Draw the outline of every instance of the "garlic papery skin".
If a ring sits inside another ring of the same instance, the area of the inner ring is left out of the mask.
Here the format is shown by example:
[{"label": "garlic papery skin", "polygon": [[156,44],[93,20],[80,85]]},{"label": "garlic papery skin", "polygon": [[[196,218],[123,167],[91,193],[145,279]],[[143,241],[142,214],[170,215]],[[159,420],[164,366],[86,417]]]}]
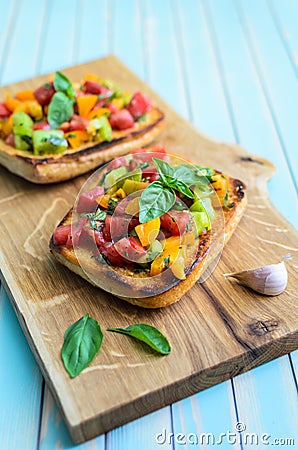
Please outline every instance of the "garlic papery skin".
[{"label": "garlic papery skin", "polygon": [[233,273],[228,274],[224,274],[225,277],[231,277],[235,278],[242,284],[250,288],[259,293],[270,296],[275,296],[280,294],[286,289],[288,278],[287,270],[284,261],[277,264],[269,265],[254,269]]}]

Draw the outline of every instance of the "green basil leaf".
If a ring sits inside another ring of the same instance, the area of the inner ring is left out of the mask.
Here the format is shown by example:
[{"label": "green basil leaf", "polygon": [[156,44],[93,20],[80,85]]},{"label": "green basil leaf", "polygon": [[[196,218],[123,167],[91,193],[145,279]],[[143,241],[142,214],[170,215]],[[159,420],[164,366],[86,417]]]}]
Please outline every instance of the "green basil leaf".
[{"label": "green basil leaf", "polygon": [[169,186],[177,190],[186,196],[190,198],[194,198],[194,194],[186,184],[182,181],[178,179],[176,179],[171,183],[170,182]]},{"label": "green basil leaf", "polygon": [[100,349],[103,339],[103,334],[97,321],[92,318],[87,314],[69,327],[66,331],[64,337],[64,342],[62,348],[62,360],[67,371],[71,377],[75,377],[90,364]]},{"label": "green basil leaf", "polygon": [[145,343],[157,352],[161,354],[166,355],[171,352],[171,348],[169,342],[165,336],[156,328],[150,325],[144,324],[134,324],[124,328],[108,328],[107,331],[115,332],[127,335]]},{"label": "green basil leaf", "polygon": [[101,221],[105,220],[107,213],[99,208],[98,207],[97,211],[88,213],[80,213],[81,217],[86,217],[93,220],[97,221]]},{"label": "green basil leaf", "polygon": [[55,73],[54,80],[54,86],[56,91],[64,93],[65,95],[71,99],[75,99],[75,91],[70,81],[65,75],[58,71]]},{"label": "green basil leaf", "polygon": [[140,197],[139,204],[140,210],[139,217],[139,221],[142,223],[146,222],[162,215],[168,211],[174,205],[176,198],[175,192],[170,188],[163,188],[162,182],[156,181],[148,186],[142,193]]},{"label": "green basil leaf", "polygon": [[234,204],[233,202],[230,206],[228,203],[229,197],[228,189],[227,191],[224,198],[224,206],[228,209],[229,209],[233,208]]},{"label": "green basil leaf", "polygon": [[64,93],[60,92],[56,92],[52,98],[49,105],[48,116],[48,121],[52,129],[57,129],[63,122],[67,122],[73,113],[73,104],[72,100],[67,97]]},{"label": "green basil leaf", "polygon": [[157,158],[152,158],[157,168],[159,174],[162,181],[166,184],[168,183],[168,179],[172,180],[173,178],[173,170],[171,166],[165,161],[161,160]]}]

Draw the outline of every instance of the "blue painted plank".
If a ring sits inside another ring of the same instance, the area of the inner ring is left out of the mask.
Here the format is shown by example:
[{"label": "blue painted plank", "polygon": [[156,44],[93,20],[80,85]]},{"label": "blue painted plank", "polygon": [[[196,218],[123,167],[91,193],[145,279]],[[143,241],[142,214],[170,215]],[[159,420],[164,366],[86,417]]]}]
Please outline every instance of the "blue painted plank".
[{"label": "blue painted plank", "polygon": [[99,58],[108,54],[110,50],[109,37],[108,35],[111,24],[111,18],[108,8],[109,2],[106,0],[92,0],[84,1],[80,0],[78,5],[77,14],[80,16],[77,18],[75,34],[73,42],[75,47],[74,52],[74,57],[75,63],[82,63]]},{"label": "blue painted plank", "polygon": [[144,51],[144,44],[145,38],[141,20],[141,3],[136,0],[126,0],[124,4],[122,0],[115,0],[110,3],[110,14],[112,18],[112,21],[110,33],[110,51],[118,57],[133,71],[141,78],[145,80],[146,68],[146,63]]},{"label": "blue painted plank", "polygon": [[[251,437],[247,436],[245,445],[245,434],[253,433],[256,435],[254,443],[259,442],[259,446],[255,445],[255,448],[267,448],[266,446],[274,445],[274,439],[286,438],[293,439],[297,446],[298,438],[298,424],[297,392],[288,356],[280,358],[255,369],[255,370],[239,376],[234,379],[235,390],[238,408],[239,420],[244,426],[246,430],[242,433],[243,447],[244,450],[254,448],[251,444]],[[260,444],[262,436],[265,433],[271,436],[266,438],[268,443]],[[290,444],[282,448],[295,448],[295,446]]]},{"label": "blue painted plank", "polygon": [[61,450],[65,449],[72,450],[70,449],[79,450],[105,450],[105,437],[104,435],[80,445],[74,445],[70,437],[60,413],[52,396],[47,387],[45,389],[40,435],[38,450],[52,450],[58,448]]},{"label": "blue painted plank", "polygon": [[142,4],[143,29],[145,42],[144,43],[147,75],[146,78],[152,88],[167,102],[183,116],[187,117],[188,111],[188,107],[185,95],[185,88],[177,45],[175,39],[175,28],[173,20],[171,4],[170,0],[163,0],[162,2],[158,0],[145,0]]},{"label": "blue painted plank", "polygon": [[164,450],[171,450],[173,445],[165,443],[161,446],[160,442],[164,428],[172,432],[171,417],[169,413],[170,407],[164,408],[116,429],[106,435],[106,450],[130,450],[134,449],[151,450],[156,450],[161,448]]},{"label": "blue painted plank", "polygon": [[181,1],[175,1],[175,12],[176,24],[175,34],[178,46],[180,46],[180,64],[184,71],[184,83],[187,87],[190,106],[190,113],[189,118],[200,130],[216,139],[230,141],[235,140],[227,106],[224,96],[221,80],[221,73],[217,70],[216,59],[213,50],[207,25],[204,19],[204,14],[201,1],[193,0],[188,0],[187,9]]},{"label": "blue painted plank", "polygon": [[42,379],[40,372],[21,330],[12,307],[4,291],[3,285],[0,289],[0,406],[0,448],[12,450],[31,450],[36,448],[39,426]]},{"label": "blue painted plank", "polygon": [[42,41],[44,17],[46,13],[46,2],[29,2],[26,0],[19,1],[15,10],[16,14],[14,21],[13,33],[11,33],[9,50],[6,54],[2,76],[2,83],[7,84],[31,77],[35,73],[38,57],[40,41]]},{"label": "blue painted plank", "polygon": [[61,68],[70,66],[74,64],[76,59],[76,53],[77,49],[76,45],[76,36],[77,28],[79,23],[78,0],[52,0],[48,4],[48,12],[44,32],[41,36],[42,41],[41,44],[42,52],[41,50],[40,61],[38,69],[38,74],[46,73]]},{"label": "blue painted plank", "polygon": [[266,4],[257,0],[252,0],[248,2],[243,2],[242,0],[238,3],[242,5],[239,9],[239,14],[246,31],[247,42],[255,61],[255,65],[265,94],[270,108],[270,112],[274,121],[282,145],[288,161],[296,188],[298,189],[297,179],[298,163],[296,143],[297,139],[298,94],[298,85],[296,76],[294,71],[288,60],[288,56],[269,12]]},{"label": "blue painted plank", "polygon": [[297,77],[298,77],[298,33],[297,29],[298,15],[298,2],[291,0],[283,0],[282,2],[279,0],[268,0],[268,6],[284,46]]},{"label": "blue painted plank", "polygon": [[[235,427],[237,423],[236,411],[235,411],[232,387],[230,382],[225,382],[213,387],[193,396],[172,405],[174,435],[173,439],[178,448],[178,444],[183,445],[183,448],[190,450],[201,444],[200,448],[210,448],[217,445],[221,448],[228,448],[227,436],[223,436],[222,433],[235,432]],[[239,439],[232,449],[240,449]],[[170,437],[168,433],[164,433],[169,441]]]},{"label": "blue painted plank", "polygon": [[272,201],[287,219],[298,226],[298,217],[294,206],[297,201],[297,197],[276,127],[270,111],[264,91],[256,70],[255,62],[247,46],[246,35],[234,4],[232,0],[221,2],[207,1],[205,11],[209,29],[212,34],[214,47],[219,63],[218,68],[225,79],[226,93],[226,100],[230,105],[232,113],[231,118],[234,122],[234,128],[240,144],[252,152],[269,159],[278,167],[278,172],[270,181],[268,186]]}]

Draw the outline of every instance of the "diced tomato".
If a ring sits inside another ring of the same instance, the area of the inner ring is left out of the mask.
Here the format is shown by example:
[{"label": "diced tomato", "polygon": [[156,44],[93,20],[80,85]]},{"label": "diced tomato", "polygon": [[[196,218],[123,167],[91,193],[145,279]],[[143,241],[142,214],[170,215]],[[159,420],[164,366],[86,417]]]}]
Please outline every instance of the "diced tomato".
[{"label": "diced tomato", "polygon": [[0,119],[3,119],[9,116],[10,116],[11,112],[6,106],[4,103],[0,103]]},{"label": "diced tomato", "polygon": [[120,110],[112,103],[110,103],[107,105],[106,106],[110,111],[113,115],[115,113]]},{"label": "diced tomato", "polygon": [[85,81],[84,86],[83,84],[84,91],[89,93],[91,94],[95,94],[100,95],[103,91],[105,88],[101,85],[98,83],[94,81]]},{"label": "diced tomato", "polygon": [[95,211],[98,205],[96,198],[104,194],[104,187],[102,186],[96,186],[96,187],[87,192],[83,192],[80,196],[77,207],[77,211],[78,213],[91,212]]},{"label": "diced tomato", "polygon": [[63,225],[56,228],[53,235],[54,244],[57,245],[65,245],[67,242],[71,234],[71,224],[66,224],[68,225]]},{"label": "diced tomato", "polygon": [[130,128],[134,126],[134,120],[132,116],[128,110],[126,109],[122,109],[112,114],[109,119],[112,128],[122,130]]},{"label": "diced tomato", "polygon": [[143,115],[151,109],[151,103],[150,99],[139,92],[138,92],[136,93],[135,93],[127,107],[127,108],[133,117],[137,119]]},{"label": "diced tomato", "polygon": [[48,122],[46,121],[39,121],[41,122],[36,122],[33,126],[33,130],[50,130],[51,128]]},{"label": "diced tomato", "polygon": [[70,129],[70,123],[68,122],[64,122],[60,125],[59,129],[63,131],[64,132],[68,132]]},{"label": "diced tomato", "polygon": [[15,138],[13,133],[9,134],[7,138],[5,140],[5,144],[9,145],[13,147],[15,146]]},{"label": "diced tomato", "polygon": [[183,235],[187,229],[188,224],[192,224],[192,214],[188,211],[183,210],[181,211],[171,211],[165,214],[163,214],[160,218],[161,225],[161,229],[166,236],[176,236]]},{"label": "diced tomato", "polygon": [[48,82],[38,88],[34,91],[34,96],[40,105],[44,106],[49,105],[50,102],[52,98],[56,91],[55,90],[53,82]]},{"label": "diced tomato", "polygon": [[87,123],[87,125],[85,121],[77,120],[71,120],[69,126],[69,130],[72,131],[83,131],[85,130],[88,124],[88,120]]},{"label": "diced tomato", "polygon": [[142,256],[145,256],[147,252],[146,251],[142,246],[138,240],[138,239],[131,236],[127,236],[129,237],[124,237],[117,242],[115,243],[115,247],[119,254],[126,260],[131,262],[135,262],[139,260]]},{"label": "diced tomato", "polygon": [[142,178],[148,178],[149,182],[151,182],[155,181],[159,179],[159,175],[156,166],[149,166],[143,169],[142,170]]},{"label": "diced tomato", "polygon": [[122,267],[127,265],[127,261],[123,258],[121,256],[117,251],[113,243],[109,242],[107,243],[106,243],[100,247],[99,248],[100,253],[101,253],[109,260],[111,264],[115,266]]},{"label": "diced tomato", "polygon": [[125,157],[121,156],[122,157],[118,157],[111,161],[107,167],[108,172],[109,171],[113,169],[115,169],[122,166],[126,166],[126,161]]}]

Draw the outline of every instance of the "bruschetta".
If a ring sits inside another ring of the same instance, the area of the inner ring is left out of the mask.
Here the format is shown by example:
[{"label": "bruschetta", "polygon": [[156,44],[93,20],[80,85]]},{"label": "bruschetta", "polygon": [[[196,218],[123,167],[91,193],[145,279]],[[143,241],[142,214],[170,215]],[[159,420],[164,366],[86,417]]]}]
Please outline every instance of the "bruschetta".
[{"label": "bruschetta", "polygon": [[89,171],[114,158],[128,152],[138,146],[145,145],[152,141],[160,132],[164,122],[164,113],[152,105],[150,99],[139,91],[131,95],[109,80],[103,80],[93,74],[88,74],[78,83],[72,83],[62,72],[56,72],[53,79],[34,90],[19,91],[13,96],[8,93],[0,104],[0,163],[12,172],[35,183],[45,184],[67,180]]},{"label": "bruschetta", "polygon": [[78,196],[77,201],[73,208],[60,223],[54,232],[50,242],[50,250],[58,261],[93,284],[132,304],[148,308],[157,308],[166,306],[179,300],[193,286],[213,260],[217,257],[237,226],[244,212],[247,202],[244,183],[209,167],[202,167],[169,153],[159,144],[148,149],[138,149],[127,155],[115,159],[103,169],[98,170],[90,179]]}]

